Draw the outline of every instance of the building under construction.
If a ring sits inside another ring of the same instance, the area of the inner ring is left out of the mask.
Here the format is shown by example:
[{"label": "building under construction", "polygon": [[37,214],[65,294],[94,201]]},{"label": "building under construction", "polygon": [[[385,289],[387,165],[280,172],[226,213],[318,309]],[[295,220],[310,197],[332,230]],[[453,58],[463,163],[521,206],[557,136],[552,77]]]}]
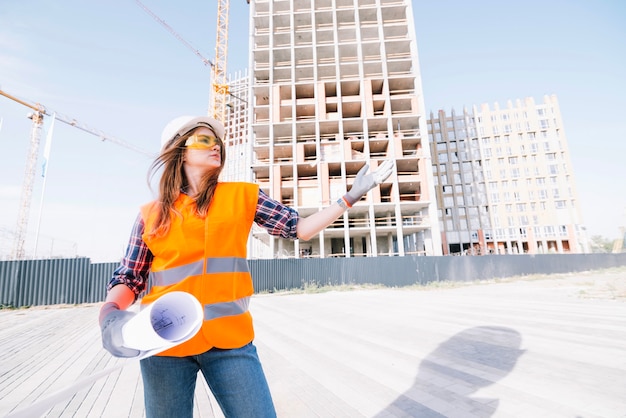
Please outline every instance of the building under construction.
[{"label": "building under construction", "polygon": [[255,229],[250,254],[254,257],[339,257],[416,254],[421,255],[458,254],[589,253],[589,242],[582,222],[566,138],[556,96],[546,96],[543,103],[536,104],[532,98],[507,103],[506,107],[475,106],[459,115],[442,111],[427,118],[424,107],[414,28],[410,1],[338,0],[264,0],[250,2],[250,77],[240,78],[234,85],[250,84],[249,103],[230,99],[239,113],[236,120],[249,121],[250,139],[237,139],[229,155],[231,179],[254,180],[272,197],[297,209],[304,217],[328,205],[346,192],[360,168],[367,163],[374,170],[383,159],[394,159],[396,172],[311,242],[289,241],[269,236],[264,230]]},{"label": "building under construction", "polygon": [[492,110],[488,105],[476,106],[457,115],[453,110],[448,116],[442,109],[437,115],[430,114],[429,125],[437,199],[444,254],[588,253],[589,245],[582,222],[566,137],[556,96],[545,96],[543,103],[537,103],[531,98],[509,102],[502,108],[496,103]]},{"label": "building under construction", "polygon": [[230,77],[228,82],[229,88],[229,94],[226,100],[226,113],[224,116],[224,125],[227,133],[226,144],[226,148],[227,156],[225,165],[220,178],[225,181],[253,181],[252,173],[250,169],[252,162],[252,157],[249,128],[250,114],[248,92],[249,94],[249,78],[246,71],[237,73],[232,77]]},{"label": "building under construction", "polygon": [[374,170],[384,159],[392,159],[397,164],[393,175],[359,202],[332,225],[310,241],[291,241],[272,237],[259,230],[254,231],[255,238],[265,243],[268,253],[261,256],[253,250],[251,256],[290,257],[341,257],[391,255],[437,255],[441,253],[425,113],[410,0],[256,0],[250,2],[251,60],[251,98],[250,107],[253,178],[271,197],[297,209],[304,217],[332,203],[349,189],[358,171],[367,163]]}]

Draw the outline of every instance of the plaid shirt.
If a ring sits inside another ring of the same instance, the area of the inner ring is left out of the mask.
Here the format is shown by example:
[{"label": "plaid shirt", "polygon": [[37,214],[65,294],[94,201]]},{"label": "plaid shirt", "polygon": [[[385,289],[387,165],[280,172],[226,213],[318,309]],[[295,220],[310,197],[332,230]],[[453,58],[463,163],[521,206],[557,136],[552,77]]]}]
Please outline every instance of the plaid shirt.
[{"label": "plaid shirt", "polygon": [[[133,226],[128,246],[119,266],[114,272],[106,288],[110,290],[114,285],[124,284],[135,293],[136,297],[145,290],[147,284],[153,256],[142,237],[145,228],[143,218],[139,214]],[[297,211],[271,198],[260,189],[254,222],[258,225],[266,229],[269,234],[289,239],[297,239],[296,226],[300,216]]]}]

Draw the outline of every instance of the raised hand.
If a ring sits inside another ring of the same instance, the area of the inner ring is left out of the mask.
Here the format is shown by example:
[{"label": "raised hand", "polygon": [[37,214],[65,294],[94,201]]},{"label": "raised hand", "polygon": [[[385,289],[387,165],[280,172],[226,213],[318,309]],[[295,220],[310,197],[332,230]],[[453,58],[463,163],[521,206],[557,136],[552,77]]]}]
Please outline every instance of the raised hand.
[{"label": "raised hand", "polygon": [[392,160],[385,160],[375,171],[368,174],[366,174],[369,168],[368,164],[361,168],[358,173],[349,192],[344,197],[344,198],[350,206],[360,200],[362,196],[377,185],[381,183],[391,175],[394,165]]}]

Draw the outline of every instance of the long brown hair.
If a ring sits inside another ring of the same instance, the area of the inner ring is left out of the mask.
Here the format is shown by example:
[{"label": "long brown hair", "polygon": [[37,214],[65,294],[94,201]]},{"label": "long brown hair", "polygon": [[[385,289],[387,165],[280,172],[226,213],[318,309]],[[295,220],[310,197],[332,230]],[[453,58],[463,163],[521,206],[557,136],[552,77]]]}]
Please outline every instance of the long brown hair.
[{"label": "long brown hair", "polygon": [[[189,183],[183,168],[186,148],[184,144],[188,137],[194,133],[195,129],[173,140],[166,146],[152,164],[148,174],[148,184],[159,170],[163,170],[159,184],[159,190],[157,202],[158,212],[156,222],[148,233],[152,236],[163,236],[170,230],[172,213],[180,216],[179,212],[173,207],[181,192],[187,189]],[[220,167],[206,173],[201,180],[199,193],[191,197],[196,201],[196,213],[202,217],[206,216],[216,188],[219,176],[225,164],[225,147],[222,140],[220,148],[221,160]]]}]

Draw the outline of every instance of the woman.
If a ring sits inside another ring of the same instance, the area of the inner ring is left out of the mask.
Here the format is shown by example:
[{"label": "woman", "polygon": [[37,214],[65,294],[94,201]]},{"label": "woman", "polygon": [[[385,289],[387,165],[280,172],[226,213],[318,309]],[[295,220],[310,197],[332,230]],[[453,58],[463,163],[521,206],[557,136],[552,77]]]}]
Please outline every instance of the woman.
[{"label": "woman", "polygon": [[148,304],[170,291],[185,291],[194,295],[204,307],[204,321],[201,329],[192,339],[157,355],[140,360],[147,417],[192,417],[194,388],[198,371],[202,372],[225,416],[230,417],[272,417],[276,415],[268,386],[253,343],[254,332],[248,304],[253,292],[252,280],[246,263],[246,244],[253,221],[271,234],[293,239],[309,240],[334,221],[366,193],[389,176],[393,167],[392,161],[385,161],[375,173],[366,174],[367,165],[360,170],[350,191],[334,204],[306,218],[301,218],[296,211],[268,197],[256,184],[217,182],[225,161],[224,126],[213,118],[185,116],[172,120],[163,131],[161,153],[152,166],[151,174],[162,168],[158,199],[142,207],[134,225],[126,253],[108,285],[109,292],[100,312],[103,346],[116,357],[138,357],[141,352],[122,346],[121,328],[134,314],[126,310],[144,290],[150,278],[152,286],[150,292],[142,298],[142,304]]}]

